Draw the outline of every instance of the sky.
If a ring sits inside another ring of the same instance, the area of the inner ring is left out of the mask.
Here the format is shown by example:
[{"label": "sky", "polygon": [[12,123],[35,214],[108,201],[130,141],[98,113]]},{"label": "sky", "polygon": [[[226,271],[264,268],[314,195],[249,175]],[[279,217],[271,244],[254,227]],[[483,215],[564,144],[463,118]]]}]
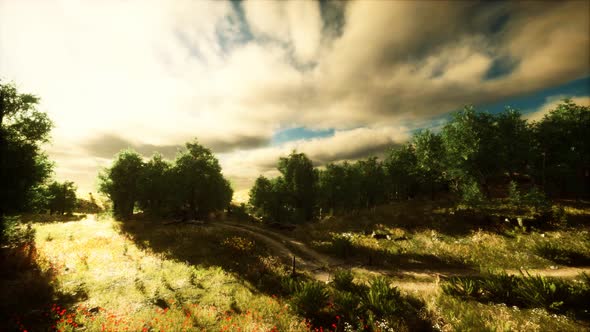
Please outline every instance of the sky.
[{"label": "sky", "polygon": [[257,175],[275,176],[277,160],[294,150],[306,153],[316,165],[380,155],[390,147],[404,143],[420,128],[441,128],[450,113],[468,105],[495,113],[509,105],[520,109],[528,120],[538,120],[566,96],[581,104],[590,104],[590,1],[555,2],[365,1],[216,1],[86,0],[0,0],[0,80],[14,81],[21,92],[34,93],[42,99],[38,109],[47,112],[55,124],[47,151],[56,164],[55,177],[75,181],[80,193],[96,192],[98,170],[109,166],[118,150],[132,147],[148,158],[156,151],[171,159],[185,142],[195,139],[213,150],[233,187],[237,201],[243,199]]}]

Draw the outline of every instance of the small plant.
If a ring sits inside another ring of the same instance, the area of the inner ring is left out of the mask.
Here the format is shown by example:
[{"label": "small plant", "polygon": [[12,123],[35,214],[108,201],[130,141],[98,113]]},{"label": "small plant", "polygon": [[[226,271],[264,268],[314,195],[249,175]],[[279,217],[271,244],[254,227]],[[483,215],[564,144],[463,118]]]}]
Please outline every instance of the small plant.
[{"label": "small plant", "polygon": [[45,241],[48,242],[50,242],[54,239],[50,233],[49,232],[45,238]]},{"label": "small plant", "polygon": [[332,282],[334,287],[338,290],[348,291],[352,291],[354,289],[354,285],[353,281],[354,277],[352,272],[349,270],[339,270],[335,272],[333,281]]},{"label": "small plant", "polygon": [[351,292],[347,291],[335,291],[333,296],[335,311],[342,315],[347,319],[352,319],[358,315],[359,309],[359,305],[361,298],[357,295]]},{"label": "small plant", "polygon": [[517,186],[516,182],[512,181],[510,181],[508,189],[508,200],[513,206],[517,207],[521,207],[523,204],[523,198]]},{"label": "small plant", "polygon": [[546,211],[550,206],[545,194],[536,187],[533,187],[522,199],[523,203],[529,207],[534,213],[540,213]]},{"label": "small plant", "polygon": [[363,300],[364,307],[372,312],[376,317],[390,317],[400,312],[403,308],[403,300],[400,292],[397,287],[391,287],[388,281],[383,277],[377,277],[371,281],[369,288]]},{"label": "small plant", "polygon": [[479,287],[477,281],[471,278],[465,277],[451,277],[447,282],[442,284],[442,291],[450,295],[461,297],[476,297],[479,292]]},{"label": "small plant", "polygon": [[471,180],[461,187],[461,203],[469,208],[476,208],[480,207],[483,203],[485,198],[481,191],[479,184],[475,180]]},{"label": "small plant", "polygon": [[237,236],[229,237],[222,241],[222,245],[227,248],[239,254],[245,254],[253,251],[255,245],[254,241],[243,237]]},{"label": "small plant", "polygon": [[342,258],[345,258],[349,256],[352,252],[353,246],[352,242],[350,238],[346,236],[338,234],[339,235],[334,235],[332,241],[332,249],[334,250],[335,254]]},{"label": "small plant", "polygon": [[294,306],[300,313],[312,318],[316,317],[323,308],[327,305],[328,299],[328,293],[324,285],[316,281],[307,281],[302,284],[293,295],[292,300]]},{"label": "small plant", "polygon": [[530,307],[543,307],[549,310],[556,311],[560,311],[561,307],[567,302],[571,295],[573,290],[568,283],[560,279],[553,279],[542,276],[532,276],[528,275],[525,277],[520,279],[517,291],[517,297],[520,298],[524,305]]}]

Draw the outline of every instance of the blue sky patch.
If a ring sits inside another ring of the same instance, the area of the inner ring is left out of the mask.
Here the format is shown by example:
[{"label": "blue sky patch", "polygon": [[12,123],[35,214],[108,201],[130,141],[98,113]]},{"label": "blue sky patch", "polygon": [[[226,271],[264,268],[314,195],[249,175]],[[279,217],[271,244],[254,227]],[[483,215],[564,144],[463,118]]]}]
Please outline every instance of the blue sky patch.
[{"label": "blue sky patch", "polygon": [[329,137],[333,136],[335,131],[334,129],[322,129],[316,130],[303,127],[295,127],[292,128],[280,130],[274,133],[270,143],[275,146],[287,142],[296,140],[317,138]]}]

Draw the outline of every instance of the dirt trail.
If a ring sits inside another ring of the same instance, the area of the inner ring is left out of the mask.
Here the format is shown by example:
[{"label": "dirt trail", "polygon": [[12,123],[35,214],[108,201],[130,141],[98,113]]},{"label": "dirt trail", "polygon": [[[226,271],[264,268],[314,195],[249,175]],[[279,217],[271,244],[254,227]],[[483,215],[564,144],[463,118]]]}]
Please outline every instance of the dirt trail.
[{"label": "dirt trail", "polygon": [[[412,271],[396,271],[380,268],[371,268],[351,264],[339,259],[322,254],[310,248],[305,244],[273,230],[250,224],[242,224],[227,222],[215,223],[215,225],[245,232],[264,242],[273,250],[284,257],[296,257],[297,269],[302,269],[308,272],[317,280],[328,283],[333,272],[339,268],[351,269],[356,272],[371,275],[382,275],[395,276],[399,281],[399,287],[417,290],[425,287],[431,289],[442,278],[454,276],[473,276],[480,275],[480,272],[467,269]],[[583,272],[590,273],[590,268],[562,267],[555,269],[532,269],[526,271],[531,275],[538,275],[565,278],[573,278]],[[507,274],[518,275],[522,272],[518,270],[506,270]]]}]

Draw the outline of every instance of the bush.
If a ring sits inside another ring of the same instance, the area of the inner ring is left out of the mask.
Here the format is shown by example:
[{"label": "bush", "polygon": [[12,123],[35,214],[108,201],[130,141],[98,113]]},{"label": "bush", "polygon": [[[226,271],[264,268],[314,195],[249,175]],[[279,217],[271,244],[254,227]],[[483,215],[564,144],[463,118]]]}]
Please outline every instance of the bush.
[{"label": "bush", "polygon": [[334,277],[332,283],[335,289],[345,291],[353,291],[354,287],[353,281],[354,277],[351,271],[349,270],[339,270],[335,272]]},{"label": "bush", "polygon": [[403,310],[404,306],[400,291],[397,287],[391,287],[386,279],[382,277],[378,277],[373,279],[366,294],[365,295],[362,303],[364,307],[377,317],[390,317],[398,313]]},{"label": "bush", "polygon": [[477,297],[479,289],[478,282],[472,278],[466,277],[452,277],[446,282],[441,285],[443,292],[450,295],[465,298],[473,297]]},{"label": "bush", "polygon": [[523,197],[522,202],[529,207],[532,211],[536,213],[540,213],[548,210],[550,206],[549,202],[546,197],[545,194],[536,187],[534,187]]},{"label": "bush", "polygon": [[587,297],[590,293],[588,283],[582,283],[570,282],[560,279],[524,274],[520,276],[510,276],[504,273],[496,275],[492,274],[485,277],[457,277],[451,278],[442,285],[442,291],[449,295],[473,299],[482,302],[504,303],[510,306],[517,306],[525,308],[543,308],[550,311],[563,313],[570,310],[577,313],[588,314],[589,307],[587,303]]},{"label": "bush", "polygon": [[334,235],[333,239],[332,240],[332,248],[337,256],[344,258],[348,257],[352,252],[353,246],[353,244],[350,238],[346,236],[338,234],[339,235]]},{"label": "bush", "polygon": [[359,312],[359,304],[361,299],[358,295],[348,291],[336,291],[333,298],[334,302],[334,309],[347,320],[353,319],[358,316]]},{"label": "bush", "polygon": [[292,300],[293,305],[299,313],[311,318],[316,318],[322,309],[327,305],[328,299],[328,292],[324,285],[316,281],[307,281],[297,288],[293,295]]},{"label": "bush", "polygon": [[485,199],[477,182],[472,179],[462,186],[461,193],[461,203],[469,208],[475,208],[479,207],[483,203]]}]

